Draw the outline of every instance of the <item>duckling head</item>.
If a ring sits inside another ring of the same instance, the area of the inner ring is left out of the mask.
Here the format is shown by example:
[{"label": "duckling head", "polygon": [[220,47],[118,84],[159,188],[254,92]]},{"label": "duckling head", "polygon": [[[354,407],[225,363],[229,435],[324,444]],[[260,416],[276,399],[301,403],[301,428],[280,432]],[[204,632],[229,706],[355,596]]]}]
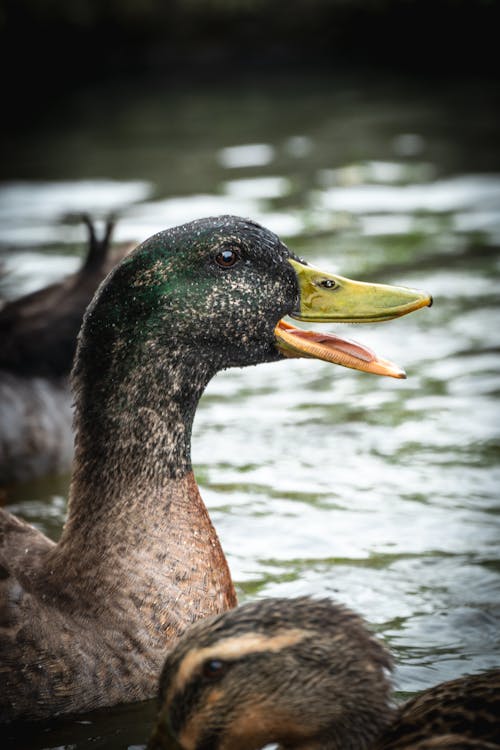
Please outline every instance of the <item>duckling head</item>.
[{"label": "duckling head", "polygon": [[256,750],[269,743],[278,743],[280,747],[301,749],[324,748],[368,748],[391,719],[391,657],[383,645],[370,634],[360,617],[347,609],[330,601],[302,597],[294,599],[272,599],[249,603],[227,613],[198,622],[182,637],[167,658],[160,680],[160,697],[161,707],[157,728],[149,746],[151,750],[167,747],[167,737],[173,737],[183,750]]}]

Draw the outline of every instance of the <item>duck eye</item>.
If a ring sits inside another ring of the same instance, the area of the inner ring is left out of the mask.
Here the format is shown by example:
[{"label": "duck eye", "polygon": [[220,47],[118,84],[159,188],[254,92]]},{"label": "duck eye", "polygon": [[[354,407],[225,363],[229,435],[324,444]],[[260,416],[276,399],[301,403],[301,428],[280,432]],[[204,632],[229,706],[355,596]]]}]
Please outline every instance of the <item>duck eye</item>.
[{"label": "duck eye", "polygon": [[228,664],[222,660],[216,659],[211,659],[206,661],[203,665],[202,670],[203,677],[209,680],[214,680],[218,678],[223,676],[227,670]]},{"label": "duck eye", "polygon": [[220,252],[215,256],[215,260],[218,265],[222,268],[229,268],[235,265],[239,258],[239,253],[234,249],[227,249]]}]

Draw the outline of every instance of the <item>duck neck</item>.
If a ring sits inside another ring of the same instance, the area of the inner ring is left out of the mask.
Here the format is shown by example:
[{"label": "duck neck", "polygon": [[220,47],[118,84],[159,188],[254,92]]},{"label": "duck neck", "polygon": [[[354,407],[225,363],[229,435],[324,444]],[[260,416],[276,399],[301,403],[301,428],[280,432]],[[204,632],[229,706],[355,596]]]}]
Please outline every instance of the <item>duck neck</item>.
[{"label": "duck neck", "polygon": [[119,539],[121,545],[158,532],[168,533],[168,516],[173,513],[176,500],[182,504],[187,490],[197,511],[204,507],[192,477],[190,449],[193,418],[201,394],[214,373],[213,365],[183,352],[171,351],[160,358],[145,345],[139,361],[132,355],[137,364],[126,371],[123,359],[108,357],[108,367],[100,373],[95,368],[77,369],[74,379],[76,395],[76,436],[74,469],[67,520],[60,543],[60,549],[71,539],[71,547],[89,548],[108,547]]}]

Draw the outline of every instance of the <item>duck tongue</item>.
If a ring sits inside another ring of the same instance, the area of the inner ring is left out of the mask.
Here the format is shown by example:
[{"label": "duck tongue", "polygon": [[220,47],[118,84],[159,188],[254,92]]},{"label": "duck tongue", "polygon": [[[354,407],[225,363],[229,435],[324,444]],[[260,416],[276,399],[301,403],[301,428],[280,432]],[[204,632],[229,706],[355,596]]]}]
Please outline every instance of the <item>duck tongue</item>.
[{"label": "duck tongue", "polygon": [[285,357],[294,358],[315,358],[350,368],[375,374],[399,378],[406,378],[406,374],[398,365],[379,357],[370,349],[352,340],[339,337],[333,334],[303,330],[281,320],[275,328],[277,347]]}]

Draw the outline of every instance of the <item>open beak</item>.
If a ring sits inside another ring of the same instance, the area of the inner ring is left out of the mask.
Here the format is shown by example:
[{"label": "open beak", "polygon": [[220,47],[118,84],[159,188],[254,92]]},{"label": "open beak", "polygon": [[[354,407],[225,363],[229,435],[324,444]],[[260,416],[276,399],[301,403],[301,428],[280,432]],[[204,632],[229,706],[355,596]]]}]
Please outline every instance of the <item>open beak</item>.
[{"label": "open beak", "polygon": [[[391,320],[432,304],[432,299],[428,294],[408,288],[353,281],[343,277],[323,272],[313,266],[303,264],[293,259],[288,259],[297,276],[300,292],[299,308],[291,313],[292,317],[303,321],[358,323]],[[281,319],[275,329],[276,346],[285,357],[298,357],[315,358],[359,370],[399,378],[406,378],[404,370],[387,360],[380,358],[371,350],[356,342],[333,335],[299,329]]]}]

